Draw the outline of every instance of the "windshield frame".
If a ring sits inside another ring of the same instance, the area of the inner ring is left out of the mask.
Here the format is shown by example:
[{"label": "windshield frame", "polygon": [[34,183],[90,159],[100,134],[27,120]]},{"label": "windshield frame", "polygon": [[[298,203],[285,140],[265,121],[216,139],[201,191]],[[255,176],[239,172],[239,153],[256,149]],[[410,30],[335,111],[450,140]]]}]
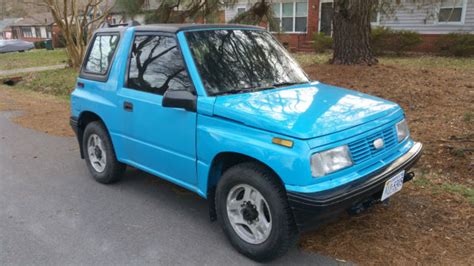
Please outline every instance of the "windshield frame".
[{"label": "windshield frame", "polygon": [[222,31],[246,31],[263,32],[268,34],[275,45],[282,49],[281,50],[293,64],[297,66],[302,74],[306,80],[305,81],[297,82],[297,84],[289,85],[287,86],[294,86],[298,84],[306,84],[312,82],[309,76],[304,70],[299,63],[291,54],[274,35],[274,34],[263,28],[257,28],[251,29],[243,27],[228,27],[224,28],[216,27],[217,28],[194,29],[181,31],[182,36],[189,52],[189,56],[194,69],[195,73],[199,78],[198,82],[199,82],[204,92],[206,97],[219,97],[221,96],[255,92],[265,90],[272,90],[281,89],[281,86],[272,86],[272,84],[268,84],[268,88],[261,89],[263,86],[258,87],[257,90],[252,90],[250,87],[247,91],[245,88],[235,89],[234,87],[234,91],[240,91],[238,92],[232,93],[233,88],[226,90],[230,93],[221,93],[217,92],[215,93],[210,92],[206,85],[205,85],[203,77],[198,65],[193,51],[189,40],[188,33],[197,32]]}]

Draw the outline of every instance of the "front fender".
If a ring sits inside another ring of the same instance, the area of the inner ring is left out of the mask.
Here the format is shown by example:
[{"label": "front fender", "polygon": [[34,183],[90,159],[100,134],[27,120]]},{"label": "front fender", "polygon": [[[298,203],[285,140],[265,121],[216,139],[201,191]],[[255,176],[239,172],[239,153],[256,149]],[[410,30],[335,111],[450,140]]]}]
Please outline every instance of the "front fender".
[{"label": "front fender", "polygon": [[[229,152],[241,154],[255,159],[263,163],[273,170],[280,178],[284,185],[305,185],[309,181],[307,177],[311,176],[310,164],[309,160],[310,156],[310,150],[308,145],[303,141],[273,133],[246,126],[237,122],[218,117],[212,117],[204,115],[198,115],[197,138],[197,152],[198,190],[202,197],[206,197],[208,185],[209,172],[214,158],[219,154],[225,152]],[[279,137],[285,139],[291,140],[295,143],[292,148],[283,147],[272,143],[273,137]]]}]

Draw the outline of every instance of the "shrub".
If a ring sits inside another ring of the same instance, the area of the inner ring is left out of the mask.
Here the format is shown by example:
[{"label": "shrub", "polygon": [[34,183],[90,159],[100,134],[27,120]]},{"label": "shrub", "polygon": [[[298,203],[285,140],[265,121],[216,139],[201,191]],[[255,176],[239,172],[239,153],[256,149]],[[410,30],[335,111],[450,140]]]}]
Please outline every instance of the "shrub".
[{"label": "shrub", "polygon": [[45,49],[45,41],[36,41],[38,42],[34,42],[35,49]]},{"label": "shrub", "polygon": [[404,30],[400,31],[393,30],[385,27],[378,27],[373,29],[371,35],[371,42],[373,50],[377,54],[381,54],[385,52],[393,52],[399,55],[415,47],[420,44],[422,40],[420,36],[417,32],[409,31]]},{"label": "shrub", "polygon": [[313,46],[315,50],[315,52],[323,52],[325,51],[333,48],[333,39],[329,36],[328,36],[323,33],[319,33],[314,35],[313,40],[314,41]]},{"label": "shrub", "polygon": [[371,30],[371,45],[374,52],[374,53],[378,54],[382,54],[383,52],[386,48],[385,43],[386,43],[388,38],[391,33],[391,30],[385,27],[377,27]]},{"label": "shrub", "polygon": [[474,56],[474,35],[465,33],[451,33],[441,37],[435,42],[435,46],[438,48],[440,53],[444,55],[451,56],[466,57],[470,56]]}]

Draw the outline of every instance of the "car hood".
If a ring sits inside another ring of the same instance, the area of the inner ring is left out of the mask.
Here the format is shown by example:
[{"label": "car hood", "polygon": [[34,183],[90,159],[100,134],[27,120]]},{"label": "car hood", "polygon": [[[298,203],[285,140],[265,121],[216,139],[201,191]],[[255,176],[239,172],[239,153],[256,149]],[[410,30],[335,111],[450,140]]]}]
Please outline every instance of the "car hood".
[{"label": "car hood", "polygon": [[363,124],[388,115],[400,109],[398,105],[389,101],[358,92],[316,82],[306,84],[259,92],[238,94],[217,97],[214,106],[214,115],[239,122],[249,126],[301,139],[308,139],[330,134]]}]

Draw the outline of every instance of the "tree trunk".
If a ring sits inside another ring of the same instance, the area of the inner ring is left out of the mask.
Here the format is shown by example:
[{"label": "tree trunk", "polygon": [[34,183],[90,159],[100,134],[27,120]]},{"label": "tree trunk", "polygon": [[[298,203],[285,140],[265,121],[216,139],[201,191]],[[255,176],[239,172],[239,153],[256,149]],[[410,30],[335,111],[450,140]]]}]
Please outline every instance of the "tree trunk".
[{"label": "tree trunk", "polygon": [[331,62],[334,64],[347,64],[345,65],[358,64],[372,65],[379,63],[372,50],[370,42],[370,25],[371,13],[378,0],[335,0],[334,5],[333,30],[334,52]]}]

